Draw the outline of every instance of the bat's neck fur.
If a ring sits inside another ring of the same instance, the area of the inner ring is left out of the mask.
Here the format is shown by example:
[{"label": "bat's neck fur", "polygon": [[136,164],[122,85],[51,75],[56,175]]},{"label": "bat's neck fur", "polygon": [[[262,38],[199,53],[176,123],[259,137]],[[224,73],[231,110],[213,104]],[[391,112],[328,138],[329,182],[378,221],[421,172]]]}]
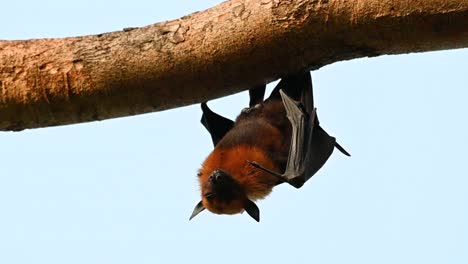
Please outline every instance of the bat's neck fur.
[{"label": "bat's neck fur", "polygon": [[278,182],[277,178],[258,169],[249,164],[247,160],[255,161],[263,165],[267,168],[277,171],[279,170],[274,161],[262,150],[253,146],[243,145],[239,145],[228,148],[216,148],[204,162],[200,171],[200,179],[201,187],[207,181],[212,172],[218,169],[221,169],[231,175],[242,188],[249,199],[252,200],[262,199],[270,193],[272,189]]}]

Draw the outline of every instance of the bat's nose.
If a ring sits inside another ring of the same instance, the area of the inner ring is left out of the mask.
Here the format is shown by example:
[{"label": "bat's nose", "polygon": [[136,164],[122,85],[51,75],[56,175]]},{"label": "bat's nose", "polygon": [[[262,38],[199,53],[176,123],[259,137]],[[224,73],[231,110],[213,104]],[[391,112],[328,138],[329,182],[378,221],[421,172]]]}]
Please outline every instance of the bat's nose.
[{"label": "bat's nose", "polygon": [[218,169],[218,170],[213,171],[209,178],[211,182],[215,183],[219,183],[222,182],[225,177],[225,172],[221,170]]}]

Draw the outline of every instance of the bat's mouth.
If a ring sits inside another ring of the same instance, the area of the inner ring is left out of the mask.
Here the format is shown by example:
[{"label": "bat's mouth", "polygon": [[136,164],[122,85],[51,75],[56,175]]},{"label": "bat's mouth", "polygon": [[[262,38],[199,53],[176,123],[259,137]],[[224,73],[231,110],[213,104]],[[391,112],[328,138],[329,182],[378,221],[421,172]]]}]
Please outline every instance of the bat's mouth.
[{"label": "bat's mouth", "polygon": [[211,200],[215,199],[220,200],[229,201],[244,196],[244,192],[239,184],[230,174],[225,171],[221,169],[216,169],[218,170],[213,171],[209,177],[208,184],[206,191],[207,192],[203,194],[206,199]]}]

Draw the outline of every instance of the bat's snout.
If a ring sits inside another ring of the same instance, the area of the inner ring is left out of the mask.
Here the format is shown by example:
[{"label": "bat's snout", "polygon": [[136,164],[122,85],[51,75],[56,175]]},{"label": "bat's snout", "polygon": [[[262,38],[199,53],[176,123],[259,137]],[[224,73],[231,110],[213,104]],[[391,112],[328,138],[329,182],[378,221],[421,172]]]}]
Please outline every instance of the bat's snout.
[{"label": "bat's snout", "polygon": [[226,181],[229,176],[227,173],[222,170],[218,169],[214,171],[213,172],[209,178],[210,182],[214,184],[221,184]]}]

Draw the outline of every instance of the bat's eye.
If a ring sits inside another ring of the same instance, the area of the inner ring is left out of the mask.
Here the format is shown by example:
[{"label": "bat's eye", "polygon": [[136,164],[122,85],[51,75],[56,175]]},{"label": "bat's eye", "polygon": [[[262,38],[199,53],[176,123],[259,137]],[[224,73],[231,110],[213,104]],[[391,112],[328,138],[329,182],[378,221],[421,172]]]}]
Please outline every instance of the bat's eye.
[{"label": "bat's eye", "polygon": [[206,199],[211,200],[215,197],[214,193],[210,192],[208,193],[206,193],[205,196]]}]

